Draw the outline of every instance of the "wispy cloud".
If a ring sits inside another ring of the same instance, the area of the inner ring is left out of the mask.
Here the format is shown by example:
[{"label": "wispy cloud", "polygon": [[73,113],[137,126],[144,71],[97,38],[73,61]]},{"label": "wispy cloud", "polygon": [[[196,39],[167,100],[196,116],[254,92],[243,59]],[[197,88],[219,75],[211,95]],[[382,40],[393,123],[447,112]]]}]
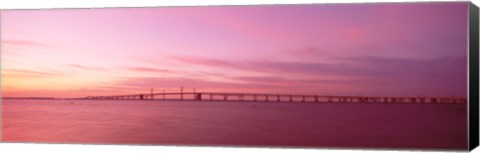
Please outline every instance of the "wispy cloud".
[{"label": "wispy cloud", "polygon": [[423,60],[411,58],[392,57],[370,56],[357,56],[338,58],[338,62],[334,63],[302,62],[269,61],[265,60],[261,61],[243,61],[241,62],[213,59],[202,57],[196,57],[190,56],[182,58],[177,57],[176,60],[189,64],[207,66],[212,67],[250,71],[273,73],[278,73],[323,75],[332,74],[336,75],[355,76],[395,76],[404,74],[413,75],[429,76],[446,74],[449,73],[462,74],[466,75],[466,57],[441,57],[428,60]]},{"label": "wispy cloud", "polygon": [[[251,77],[236,77],[231,79],[246,82],[244,83],[279,87],[277,86],[288,85],[300,88],[317,86],[315,87],[325,86],[329,88],[343,87],[343,92],[355,89],[357,93],[405,94],[408,93],[415,95],[419,94],[440,95],[457,95],[464,96],[467,79],[467,60],[465,56],[453,57],[441,57],[430,59],[422,59],[395,57],[367,56],[355,56],[338,58],[339,62],[333,63],[297,62],[273,61],[258,61],[242,62],[212,59],[201,57],[196,58],[192,56],[178,60],[190,64],[220,68],[219,72],[223,70],[253,71],[263,73],[269,77],[249,76]],[[293,79],[287,76],[294,76],[297,75],[309,76],[306,78],[319,78],[317,79],[309,79],[303,78]],[[339,79],[320,79],[326,77]],[[435,88],[444,88],[449,90],[439,90]],[[333,88],[329,91],[336,91]],[[396,90],[391,88],[396,86]]]},{"label": "wispy cloud", "polygon": [[286,86],[290,87],[295,86],[295,87],[308,86],[321,86],[325,83],[335,81],[332,79],[292,79],[283,77],[275,76],[244,76],[242,77],[232,77],[232,79],[248,83],[255,84],[261,84],[277,86]]},{"label": "wispy cloud", "polygon": [[130,67],[128,68],[127,69],[127,70],[139,72],[147,72],[162,73],[171,72],[171,71],[163,69],[152,68],[148,67]]},{"label": "wispy cloud", "polygon": [[153,88],[158,89],[176,89],[180,87],[184,87],[187,89],[191,89],[195,88],[201,91],[206,91],[229,92],[253,92],[260,91],[267,92],[276,91],[274,89],[278,88],[278,86],[269,84],[263,84],[244,82],[234,82],[218,81],[198,79],[184,78],[175,78],[141,77],[131,77],[129,78],[124,78],[117,81],[113,84],[120,86],[142,90]]},{"label": "wispy cloud", "polygon": [[189,56],[187,57],[175,57],[176,60],[189,64],[200,66],[205,66],[219,68],[239,70],[246,71],[265,72],[270,73],[297,73],[316,74],[320,73],[327,74],[325,73],[344,72],[352,72],[350,67],[344,64],[329,64],[309,62],[293,62],[271,61],[264,60],[262,61],[241,61],[243,62],[222,60],[200,57]]},{"label": "wispy cloud", "polygon": [[1,42],[1,45],[5,45],[5,46],[9,45],[21,47],[35,47],[50,48],[54,48],[54,47],[45,43],[35,41],[25,40],[12,40],[14,39],[7,40],[3,40],[3,38],[0,42]]},{"label": "wispy cloud", "polygon": [[65,64],[68,66],[74,68],[86,70],[101,71],[106,71],[107,69],[105,68],[93,66],[87,66],[76,64]]},{"label": "wispy cloud", "polygon": [[313,46],[306,46],[306,47],[295,49],[278,50],[277,53],[281,54],[285,56],[289,56],[298,59],[306,60],[307,59],[315,59],[318,61],[331,60],[335,60],[339,57],[341,57],[338,52],[334,52],[328,49],[325,49]]},{"label": "wispy cloud", "polygon": [[64,74],[60,72],[48,71],[37,71],[33,70],[15,69],[2,69],[2,73],[3,72],[5,76],[11,77],[26,78],[33,78],[44,77],[48,77],[63,76]]},{"label": "wispy cloud", "polygon": [[216,67],[231,68],[241,68],[245,66],[243,65],[238,63],[225,60],[214,59],[212,58],[208,58],[197,56],[173,56],[172,59],[178,61],[190,64],[199,65]]}]

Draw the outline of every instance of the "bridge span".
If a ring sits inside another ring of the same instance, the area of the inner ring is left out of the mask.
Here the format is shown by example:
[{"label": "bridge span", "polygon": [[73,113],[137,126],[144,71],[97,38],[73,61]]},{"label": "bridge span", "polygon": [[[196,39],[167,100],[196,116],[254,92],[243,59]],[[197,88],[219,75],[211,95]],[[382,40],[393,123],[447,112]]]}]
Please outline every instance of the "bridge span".
[{"label": "bridge span", "polygon": [[412,96],[408,97],[378,96],[341,96],[319,95],[309,95],[287,94],[273,94],[251,93],[231,93],[209,92],[185,92],[163,93],[152,93],[121,95],[99,96],[91,96],[80,98],[72,98],[72,99],[95,100],[167,100],[183,100],[206,101],[254,101],[258,102],[262,101],[267,102],[327,102],[366,103],[438,103],[465,104],[468,99],[461,97],[434,97]]}]

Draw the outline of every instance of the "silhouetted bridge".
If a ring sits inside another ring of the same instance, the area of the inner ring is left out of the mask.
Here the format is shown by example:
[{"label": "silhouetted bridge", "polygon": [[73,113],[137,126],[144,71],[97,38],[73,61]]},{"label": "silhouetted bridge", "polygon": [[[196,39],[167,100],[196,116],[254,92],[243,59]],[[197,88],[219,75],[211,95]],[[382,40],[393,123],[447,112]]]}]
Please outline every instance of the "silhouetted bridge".
[{"label": "silhouetted bridge", "polygon": [[305,95],[283,94],[268,94],[246,93],[228,93],[206,92],[180,92],[176,93],[155,93],[137,94],[123,95],[101,96],[90,96],[82,98],[74,98],[72,99],[107,100],[182,100],[209,101],[255,101],[278,102],[336,102],[359,103],[376,103],[374,102],[383,103],[448,103],[465,104],[467,100],[466,98],[452,97],[424,97],[420,96],[414,97],[395,97],[373,96],[345,96]]}]

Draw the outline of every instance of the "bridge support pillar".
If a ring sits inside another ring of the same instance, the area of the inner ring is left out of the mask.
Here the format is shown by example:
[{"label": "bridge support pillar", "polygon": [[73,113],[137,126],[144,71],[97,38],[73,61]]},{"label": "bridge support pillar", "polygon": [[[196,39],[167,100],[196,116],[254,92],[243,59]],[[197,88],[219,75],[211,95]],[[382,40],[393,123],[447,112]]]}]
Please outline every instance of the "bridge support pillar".
[{"label": "bridge support pillar", "polygon": [[410,98],[410,102],[415,103],[417,102],[416,98]]},{"label": "bridge support pillar", "polygon": [[195,100],[201,101],[202,100],[202,96],[201,93],[196,93],[195,96]]},{"label": "bridge support pillar", "polygon": [[419,98],[419,100],[421,103],[425,103],[425,101],[426,103],[425,98]]}]

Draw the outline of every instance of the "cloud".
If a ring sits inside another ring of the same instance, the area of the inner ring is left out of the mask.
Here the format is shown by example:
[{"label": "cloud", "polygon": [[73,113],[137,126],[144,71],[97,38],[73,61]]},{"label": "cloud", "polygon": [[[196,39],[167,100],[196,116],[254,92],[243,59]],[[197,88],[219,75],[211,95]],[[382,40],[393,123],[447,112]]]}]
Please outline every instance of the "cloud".
[{"label": "cloud", "polygon": [[291,73],[302,74],[320,74],[343,73],[353,73],[358,70],[354,69],[353,66],[348,65],[344,64],[332,64],[309,62],[293,62],[271,61],[264,60],[260,61],[241,61],[243,62],[213,59],[201,57],[194,57],[191,56],[187,57],[176,57],[177,60],[185,63],[200,66],[205,66],[218,68],[231,69],[243,71],[247,71],[262,72],[273,74],[282,73],[286,73],[293,74]]},{"label": "cloud", "polygon": [[130,77],[128,78],[124,78],[117,81],[113,84],[120,86],[142,90],[153,88],[158,89],[178,89],[183,86],[186,89],[191,89],[195,88],[199,90],[196,91],[200,91],[207,92],[205,91],[228,92],[271,92],[276,90],[274,90],[280,86],[268,84],[262,84],[246,82],[237,82],[219,81],[199,79],[181,78],[169,78],[147,77]]},{"label": "cloud", "polygon": [[275,52],[281,56],[292,58],[299,60],[306,61],[304,60],[315,61],[326,61],[324,62],[337,60],[341,56],[340,52],[334,52],[328,49],[320,48],[318,47],[309,46],[301,48],[297,49],[293,49],[281,50]]},{"label": "cloud", "polygon": [[189,64],[228,69],[233,69],[243,71],[248,71],[263,72],[273,74],[284,73],[291,74],[329,75],[337,75],[364,77],[382,77],[404,75],[428,77],[442,75],[448,75],[453,73],[466,75],[466,64],[467,60],[465,56],[453,57],[441,57],[425,60],[412,58],[394,57],[370,56],[360,56],[342,57],[336,58],[337,62],[330,63],[287,61],[271,61],[267,60],[247,61],[232,61],[215,59],[200,57],[189,56],[187,57],[175,57],[176,60]]},{"label": "cloud", "polygon": [[29,78],[46,77],[50,77],[61,76],[66,75],[60,72],[44,71],[26,70],[22,69],[2,69],[2,74],[9,77]]},{"label": "cloud", "polygon": [[53,46],[43,43],[35,41],[25,40],[2,40],[0,41],[2,46],[5,45],[19,46],[24,47],[33,47],[50,48],[54,48]]},{"label": "cloud", "polygon": [[243,67],[240,63],[230,62],[232,61],[220,60],[211,58],[207,58],[198,56],[173,56],[172,59],[178,61],[190,64],[208,66],[218,67],[229,68],[236,68]]},{"label": "cloud", "polygon": [[[267,77],[257,76],[242,76],[231,78],[248,84],[254,84],[272,87],[280,87],[284,85],[289,85],[296,88],[309,87],[318,87],[331,88],[343,87],[344,91],[356,89],[350,93],[363,93],[393,95],[403,94],[408,95],[428,94],[429,95],[452,95],[465,96],[467,84],[467,58],[464,56],[447,56],[430,59],[421,59],[398,57],[366,56],[354,56],[337,58],[338,62],[332,63],[300,62],[259,60],[244,62],[223,60],[189,56],[184,58],[175,58],[185,63],[238,71],[251,71],[263,73]],[[339,78],[337,79],[320,79],[322,78]],[[304,77],[294,78],[299,75]],[[317,79],[305,79],[307,78],[319,78]],[[223,72],[220,69],[218,73]],[[343,90],[336,90],[340,92]]]},{"label": "cloud", "polygon": [[379,76],[396,76],[400,75],[413,76],[422,76],[424,77],[441,76],[453,74],[461,74],[466,77],[467,60],[466,56],[450,57],[439,57],[431,59],[425,60],[410,58],[394,58],[390,57],[370,56],[357,56],[355,57],[351,57],[344,59],[352,61],[355,65],[360,65],[366,69],[372,70],[372,75]]},{"label": "cloud", "polygon": [[198,79],[180,78],[169,78],[147,77],[131,77],[129,78],[125,78],[118,81],[115,83],[118,85],[134,87],[149,88],[154,87],[171,88],[175,88],[183,86],[196,87],[215,86],[224,87],[230,85],[230,83],[224,83],[209,81],[202,80]]},{"label": "cloud", "polygon": [[130,67],[128,68],[127,69],[127,70],[139,72],[150,72],[161,73],[172,72],[168,70],[154,68],[146,67]]},{"label": "cloud", "polygon": [[100,71],[104,71],[108,70],[106,68],[98,67],[91,66],[87,66],[76,64],[66,64],[67,66],[79,69],[87,70]]},{"label": "cloud", "polygon": [[349,80],[337,78],[323,79],[322,78],[306,79],[300,78],[296,79],[290,78],[286,78],[289,76],[244,76],[242,77],[231,77],[231,79],[241,81],[245,83],[256,84],[265,85],[269,85],[277,87],[289,87],[287,88],[296,87],[307,87],[318,86],[316,87],[324,86],[328,84],[333,84],[338,83]]}]

